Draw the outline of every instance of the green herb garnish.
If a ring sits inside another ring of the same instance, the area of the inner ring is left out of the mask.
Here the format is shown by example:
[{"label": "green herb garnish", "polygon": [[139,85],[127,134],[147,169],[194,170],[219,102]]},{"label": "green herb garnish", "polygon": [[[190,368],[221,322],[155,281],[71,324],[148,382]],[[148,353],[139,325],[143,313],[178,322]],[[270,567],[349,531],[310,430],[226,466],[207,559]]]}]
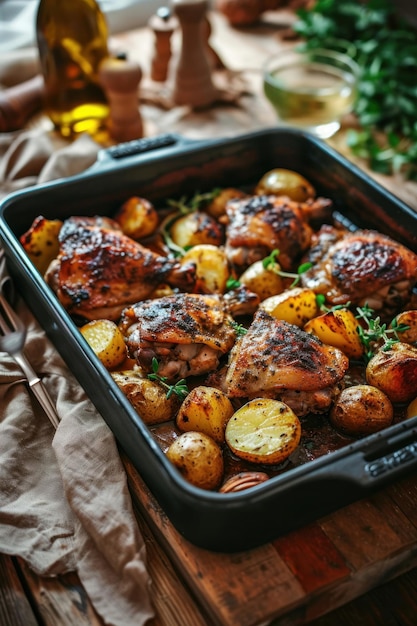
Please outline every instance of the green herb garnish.
[{"label": "green herb garnish", "polygon": [[172,385],[167,383],[167,377],[161,376],[158,374],[159,364],[155,356],[152,360],[152,373],[148,374],[148,379],[155,381],[161,384],[161,385],[168,390],[166,396],[168,400],[174,393],[178,396],[180,400],[184,400],[189,392],[185,379],[182,379]]},{"label": "green herb garnish", "polygon": [[335,0],[318,0],[311,9],[303,8],[297,11],[297,20],[292,28],[305,40],[303,47],[309,49],[317,47],[335,49],[346,46],[348,52],[357,63],[360,69],[357,98],[353,108],[361,128],[357,130],[351,129],[347,135],[347,143],[355,155],[365,159],[372,170],[387,174],[401,173],[410,178],[417,179],[417,86],[416,82],[417,66],[417,34],[415,29],[398,16],[393,2],[386,0],[370,0],[366,3]]},{"label": "green herb garnish", "polygon": [[241,324],[240,324],[235,321],[231,321],[230,324],[230,325],[235,331],[237,335],[237,337],[241,337],[247,334],[247,328]]},{"label": "green herb garnish", "polygon": [[362,307],[357,307],[357,313],[356,318],[361,320],[365,323],[365,327],[358,325],[358,331],[361,341],[365,348],[365,358],[368,362],[379,348],[384,351],[389,350],[394,344],[401,341],[399,334],[411,328],[405,324],[399,324],[394,317],[390,325],[381,322],[380,316],[373,318],[374,310],[366,304]]},{"label": "green herb garnish", "polygon": [[280,253],[279,249],[274,249],[270,254],[262,260],[262,263],[264,268],[277,274],[282,277],[293,278],[293,282],[290,286],[291,289],[296,286],[299,282],[302,274],[308,270],[312,267],[312,263],[305,263],[299,266],[296,273],[291,273],[283,271],[277,261],[277,259]]}]

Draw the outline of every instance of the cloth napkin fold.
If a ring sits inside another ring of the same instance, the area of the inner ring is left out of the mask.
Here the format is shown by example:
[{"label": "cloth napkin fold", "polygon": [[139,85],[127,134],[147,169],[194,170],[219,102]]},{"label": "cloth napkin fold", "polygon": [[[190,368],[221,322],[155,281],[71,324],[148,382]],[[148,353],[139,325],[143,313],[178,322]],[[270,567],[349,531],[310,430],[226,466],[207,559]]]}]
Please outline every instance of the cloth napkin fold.
[{"label": "cloth napkin fold", "polygon": [[[113,435],[23,302],[19,299],[15,307],[28,330],[25,352],[56,404],[61,421],[56,432],[30,392],[19,368],[7,354],[1,353],[0,370],[0,552],[22,557],[34,571],[42,575],[52,576],[71,571],[77,572],[94,607],[106,624],[117,626],[140,626],[154,615],[149,593],[151,581],[146,568],[146,548],[134,516],[125,473]],[[4,262],[0,278],[5,275]]]}]

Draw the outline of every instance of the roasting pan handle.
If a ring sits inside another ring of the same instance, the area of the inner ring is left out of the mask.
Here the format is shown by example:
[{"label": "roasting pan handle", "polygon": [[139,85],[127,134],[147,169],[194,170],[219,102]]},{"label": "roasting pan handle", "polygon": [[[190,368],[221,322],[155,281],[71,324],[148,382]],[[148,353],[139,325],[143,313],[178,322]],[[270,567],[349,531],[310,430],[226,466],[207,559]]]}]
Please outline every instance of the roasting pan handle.
[{"label": "roasting pan handle", "polygon": [[407,422],[403,422],[405,429],[392,434],[389,438],[381,437],[376,443],[363,450],[344,456],[338,460],[332,469],[333,479],[338,477],[346,484],[355,485],[364,494],[384,486],[417,468],[417,427],[409,428]]},{"label": "roasting pan handle", "polygon": [[97,161],[101,164],[105,162],[118,161],[126,158],[135,157],[155,151],[167,148],[171,148],[180,144],[185,144],[192,141],[176,134],[168,133],[152,137],[146,137],[115,145],[105,149],[100,150],[97,157]]}]

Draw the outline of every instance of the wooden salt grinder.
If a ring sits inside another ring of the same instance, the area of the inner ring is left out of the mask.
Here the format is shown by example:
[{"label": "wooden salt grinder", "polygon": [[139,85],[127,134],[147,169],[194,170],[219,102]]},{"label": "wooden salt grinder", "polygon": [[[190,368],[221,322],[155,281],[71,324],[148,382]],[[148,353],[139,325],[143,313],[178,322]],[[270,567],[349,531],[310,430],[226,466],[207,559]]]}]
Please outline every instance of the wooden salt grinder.
[{"label": "wooden salt grinder", "polygon": [[179,21],[182,32],[182,42],[178,65],[176,69],[173,97],[174,101],[177,105],[187,105],[197,108],[205,107],[213,103],[217,97],[217,92],[212,81],[211,70],[207,52],[207,36],[204,31],[208,4],[207,0],[173,0],[173,6]]},{"label": "wooden salt grinder", "polygon": [[143,137],[143,124],[139,109],[139,84],[142,78],[142,71],[139,65],[122,57],[110,57],[101,63],[99,73],[102,86],[105,91],[109,104],[110,110],[108,126],[111,137],[118,142],[126,142]]},{"label": "wooden salt grinder", "polygon": [[157,82],[162,82],[166,81],[168,74],[169,64],[172,55],[171,42],[171,38],[174,31],[178,26],[178,21],[176,17],[172,15],[171,10],[167,7],[160,7],[154,15],[149,19],[148,26],[153,30],[155,37],[155,46],[154,53],[151,64],[151,79]]}]

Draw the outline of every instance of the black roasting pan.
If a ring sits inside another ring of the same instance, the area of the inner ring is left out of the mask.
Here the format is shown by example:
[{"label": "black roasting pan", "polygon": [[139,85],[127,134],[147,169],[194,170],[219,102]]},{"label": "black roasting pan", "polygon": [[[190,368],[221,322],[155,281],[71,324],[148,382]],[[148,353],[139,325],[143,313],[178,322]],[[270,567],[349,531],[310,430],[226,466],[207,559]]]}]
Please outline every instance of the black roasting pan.
[{"label": "black roasting pan", "polygon": [[203,491],[188,484],[168,461],[152,435],[85,342],[71,319],[26,256],[19,242],[19,236],[27,230],[37,215],[62,219],[74,215],[112,215],[124,200],[133,195],[147,197],[157,204],[164,199],[186,196],[224,186],[251,186],[269,169],[280,167],[296,170],[312,182],[320,195],[332,198],[339,216],[348,225],[374,228],[388,234],[417,252],[417,214],[410,208],[321,141],[295,130],[267,129],[241,136],[204,141],[187,140],[175,135],[146,138],[101,151],[95,165],[82,174],[34,187],[9,195],[0,205],[0,239],[6,253],[9,270],[28,305],[113,432],[118,441],[178,531],[192,543],[214,551],[233,552],[258,546],[351,502],[369,494],[417,467],[417,417],[398,423],[379,433],[349,442],[342,448],[281,473],[263,484],[243,492],[225,494]]}]

